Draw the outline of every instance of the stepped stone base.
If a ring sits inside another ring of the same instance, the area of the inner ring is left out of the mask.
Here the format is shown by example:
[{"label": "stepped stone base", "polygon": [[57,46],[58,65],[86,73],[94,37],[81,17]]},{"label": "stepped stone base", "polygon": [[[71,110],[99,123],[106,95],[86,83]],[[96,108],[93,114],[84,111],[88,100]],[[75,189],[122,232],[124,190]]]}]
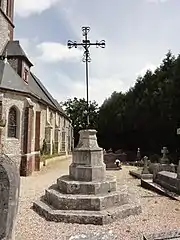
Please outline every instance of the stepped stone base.
[{"label": "stepped stone base", "polygon": [[57,183],[45,191],[45,195],[38,201],[33,203],[33,207],[37,212],[48,220],[51,221],[74,223],[91,224],[100,225],[110,223],[118,218],[122,218],[141,213],[141,207],[130,199],[129,195],[123,192],[116,192],[116,177],[106,176],[105,165],[103,162],[103,150],[97,145],[96,130],[82,130],[80,133],[79,145],[74,149],[72,162],[69,168],[69,176],[63,176],[57,179]]},{"label": "stepped stone base", "polygon": [[126,203],[127,199],[127,194],[117,193],[119,192],[113,192],[108,194],[100,195],[70,195],[63,194],[59,192],[54,189],[49,189],[47,190],[46,190],[44,198],[46,202],[47,202],[51,205],[56,209],[65,210],[83,210],[85,209],[89,211],[99,211],[110,207],[117,206],[121,205]]},{"label": "stepped stone base", "polygon": [[[118,218],[123,218],[141,213],[141,206],[133,201],[127,193],[123,192],[116,192],[116,181],[113,177],[108,176],[105,182],[79,182],[70,180],[68,176],[63,176],[57,180],[57,184],[53,185],[49,189],[45,190],[45,194],[40,200],[33,203],[33,209],[46,219],[50,221],[75,223],[90,224],[101,225],[113,222]],[[94,187],[92,192],[89,194],[79,194],[79,192],[75,194],[76,190],[74,191],[68,191],[72,193],[67,194],[67,191],[70,189],[69,184],[70,182],[70,186],[78,185],[77,189],[83,189],[82,193],[86,193],[85,186],[90,187]],[[95,192],[97,192],[100,194],[91,194]],[[67,185],[63,185],[65,180]],[[110,186],[112,191],[109,192]],[[112,181],[108,183],[108,179]],[[64,192],[60,191],[63,188]],[[103,189],[103,184],[105,186]]]},{"label": "stepped stone base", "polygon": [[120,218],[125,218],[131,215],[141,214],[141,208],[139,205],[129,204],[125,204],[118,207],[114,207],[110,208],[107,210],[98,211],[76,210],[55,210],[52,206],[48,205],[42,200],[40,201],[34,202],[33,207],[37,212],[47,220],[50,221],[61,222],[70,223],[87,224],[102,225],[110,223]]},{"label": "stepped stone base", "polygon": [[153,178],[153,174],[148,173],[150,174],[142,174],[142,170],[130,170],[129,173],[130,175],[139,179],[152,179]]},{"label": "stepped stone base", "polygon": [[87,194],[89,195],[94,194],[98,194],[102,193],[103,194],[111,192],[116,190],[116,178],[113,176],[106,176],[105,180],[101,182],[96,182],[98,181],[93,182],[75,181],[71,179],[69,175],[65,176],[63,176],[58,179],[57,181],[57,185],[59,189],[60,192],[68,194]]}]

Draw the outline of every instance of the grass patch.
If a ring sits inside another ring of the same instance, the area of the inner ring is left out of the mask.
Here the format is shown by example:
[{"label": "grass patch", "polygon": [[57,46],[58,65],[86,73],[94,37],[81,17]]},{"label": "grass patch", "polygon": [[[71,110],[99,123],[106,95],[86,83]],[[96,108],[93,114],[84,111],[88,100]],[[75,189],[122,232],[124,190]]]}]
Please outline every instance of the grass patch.
[{"label": "grass patch", "polygon": [[55,157],[61,156],[65,156],[65,153],[57,153],[59,154],[54,154],[50,155],[50,154],[45,155],[41,155],[40,160],[41,162],[45,160],[51,159]]}]

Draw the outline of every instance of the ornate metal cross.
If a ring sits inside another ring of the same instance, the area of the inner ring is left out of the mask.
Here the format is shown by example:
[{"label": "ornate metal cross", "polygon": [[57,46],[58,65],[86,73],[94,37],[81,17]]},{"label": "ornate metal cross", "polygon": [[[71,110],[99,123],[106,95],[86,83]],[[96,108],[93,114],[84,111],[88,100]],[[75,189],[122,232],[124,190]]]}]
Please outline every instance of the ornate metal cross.
[{"label": "ornate metal cross", "polygon": [[94,46],[98,47],[105,48],[105,40],[101,40],[100,42],[96,41],[95,43],[90,42],[90,41],[87,36],[90,30],[90,27],[82,27],[82,30],[84,38],[81,43],[77,43],[76,41],[73,42],[70,40],[69,39],[67,45],[70,50],[73,47],[78,48],[76,47],[80,46],[84,48],[84,52],[82,61],[86,63],[86,88],[87,106],[87,129],[89,126],[89,88],[88,84],[89,86],[88,64],[90,62],[91,62],[90,54],[89,50],[90,46]]}]

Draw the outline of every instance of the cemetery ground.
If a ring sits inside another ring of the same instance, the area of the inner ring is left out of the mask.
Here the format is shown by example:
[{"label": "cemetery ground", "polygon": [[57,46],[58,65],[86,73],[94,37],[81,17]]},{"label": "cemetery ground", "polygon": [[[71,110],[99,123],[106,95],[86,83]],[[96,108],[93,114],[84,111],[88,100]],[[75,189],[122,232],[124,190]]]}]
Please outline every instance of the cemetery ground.
[{"label": "cemetery ground", "polygon": [[115,175],[117,178],[118,189],[126,189],[131,194],[133,194],[135,199],[139,199],[142,209],[142,213],[139,215],[129,217],[125,219],[119,220],[111,224],[102,226],[60,223],[52,222],[47,221],[31,209],[33,201],[38,199],[44,194],[44,190],[56,182],[56,179],[61,176],[68,173],[68,167],[71,160],[70,158],[59,161],[51,162],[49,165],[45,167],[39,172],[34,173],[33,176],[26,178],[21,177],[21,184],[18,215],[16,227],[16,240],[26,240],[24,239],[33,240],[37,239],[40,240],[51,240],[58,239],[63,240],[72,239],[80,239],[71,237],[81,234],[93,232],[106,233],[112,235],[112,238],[108,237],[109,240],[118,239],[124,240],[129,239],[135,240],[138,239],[142,239],[143,234],[152,233],[156,233],[178,229],[180,229],[180,202],[176,201],[164,196],[159,195],[155,193],[140,187],[140,180],[136,179],[129,175],[129,170],[137,169],[132,166],[123,166],[121,171],[107,171],[107,174]]}]

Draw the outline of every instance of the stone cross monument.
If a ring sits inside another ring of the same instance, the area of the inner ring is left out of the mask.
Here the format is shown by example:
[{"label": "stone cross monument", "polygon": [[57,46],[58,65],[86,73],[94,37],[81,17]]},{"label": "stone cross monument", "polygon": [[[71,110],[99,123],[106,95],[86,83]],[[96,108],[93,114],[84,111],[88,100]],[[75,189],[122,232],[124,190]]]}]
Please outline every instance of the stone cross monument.
[{"label": "stone cross monument", "polygon": [[163,164],[169,164],[169,160],[167,156],[167,155],[169,152],[167,148],[168,147],[163,147],[163,150],[162,148],[161,152],[163,155],[161,159],[160,158],[160,163]]},{"label": "stone cross monument", "polygon": [[137,154],[136,159],[139,161],[141,158],[140,148],[137,149]]},{"label": "stone cross monument", "polygon": [[142,174],[149,174],[148,165],[148,157],[146,156],[144,156],[143,160],[144,158],[144,166],[142,172]]},{"label": "stone cross monument", "polygon": [[103,149],[99,147],[97,143],[96,130],[87,129],[89,130],[82,130],[79,132],[80,136],[78,146],[73,150],[72,162],[69,168],[69,175],[63,176],[57,179],[57,184],[51,187],[47,190],[41,200],[33,203],[34,209],[48,220],[53,221],[89,224],[95,224],[100,225],[109,223],[116,220],[118,218],[123,218],[132,215],[138,214],[142,211],[140,205],[134,202],[130,196],[125,192],[116,192],[116,179],[112,176],[106,176],[106,168],[103,159]]}]

